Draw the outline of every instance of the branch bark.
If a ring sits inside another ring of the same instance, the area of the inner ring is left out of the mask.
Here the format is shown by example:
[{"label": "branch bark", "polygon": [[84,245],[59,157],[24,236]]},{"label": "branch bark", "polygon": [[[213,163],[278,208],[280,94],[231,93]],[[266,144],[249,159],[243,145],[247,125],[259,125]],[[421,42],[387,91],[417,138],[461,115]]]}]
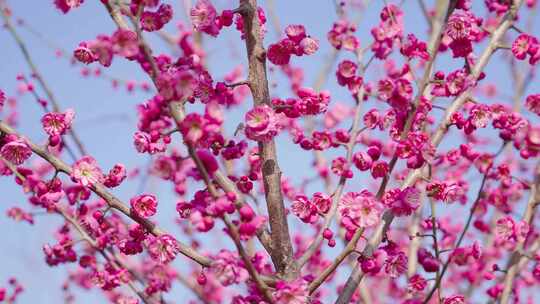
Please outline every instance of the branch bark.
[{"label": "branch bark", "polygon": [[[284,204],[281,186],[281,171],[278,164],[275,141],[259,142],[259,151],[262,162],[262,174],[271,232],[271,257],[277,272],[285,279],[294,279],[298,274],[298,267],[293,257],[293,251]],[[271,106],[266,69],[266,52],[263,46],[260,26],[258,18],[256,0],[240,0],[240,5],[238,12],[242,15],[244,23],[244,30],[249,68],[248,80],[254,103],[256,107],[264,104]]]}]

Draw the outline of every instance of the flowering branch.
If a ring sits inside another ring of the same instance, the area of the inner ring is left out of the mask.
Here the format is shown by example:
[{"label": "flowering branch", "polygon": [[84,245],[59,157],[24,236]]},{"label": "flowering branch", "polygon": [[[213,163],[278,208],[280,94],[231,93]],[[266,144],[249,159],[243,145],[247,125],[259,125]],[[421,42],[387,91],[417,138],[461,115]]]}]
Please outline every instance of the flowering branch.
[{"label": "flowering branch", "polygon": [[[500,23],[492,34],[488,45],[481,55],[471,71],[471,75],[474,79],[478,78],[491,57],[495,51],[500,40],[513,23],[519,9],[523,3],[523,0],[518,0],[505,15]],[[469,88],[459,95],[448,108],[442,121],[431,138],[431,143],[436,149],[449,128],[452,114],[459,110],[468,99],[473,89]],[[374,249],[378,247],[389,228],[394,218],[393,213],[387,212],[383,216],[382,221],[373,233],[364,251],[366,256],[370,256]],[[361,281],[364,275],[360,268],[356,267],[349,278],[343,291],[336,302],[336,304],[344,304],[349,302],[352,295]],[[402,185],[402,189],[414,185],[417,180],[423,175],[425,165],[420,168],[413,171],[407,176]],[[381,197],[385,185],[384,180],[378,193]]]},{"label": "flowering branch", "polygon": [[[523,253],[525,242],[525,238],[524,240],[519,241],[511,255],[508,262],[504,279],[504,286],[500,301],[501,304],[507,304],[509,301],[513,286],[514,279],[518,272],[519,264],[524,255]],[[535,169],[532,183],[530,189],[529,199],[526,206],[526,210],[521,220],[530,226],[532,226],[532,224],[536,208],[540,203],[540,163],[538,163]]]},{"label": "flowering branch", "polygon": [[[105,186],[100,183],[97,183],[90,187],[92,191],[107,202],[110,207],[119,211],[133,220],[138,223],[155,236],[159,236],[165,234],[163,230],[155,224],[147,220],[132,214],[130,208],[111,193],[106,190]],[[72,174],[72,168],[65,163],[60,159],[51,154],[41,147],[28,140],[27,141],[28,145],[32,151],[52,165],[57,171],[62,172],[68,175]],[[198,253],[191,247],[179,241],[177,241],[180,253],[200,264],[203,266],[208,267],[211,263],[210,259]],[[22,136],[4,122],[0,120],[0,132],[7,134],[13,134],[22,137]]]}]

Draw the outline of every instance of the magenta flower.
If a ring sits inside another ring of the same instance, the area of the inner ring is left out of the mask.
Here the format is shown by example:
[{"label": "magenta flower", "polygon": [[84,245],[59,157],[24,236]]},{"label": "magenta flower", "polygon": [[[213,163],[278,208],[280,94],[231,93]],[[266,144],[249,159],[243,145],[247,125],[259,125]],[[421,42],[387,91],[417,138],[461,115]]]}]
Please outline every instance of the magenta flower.
[{"label": "magenta flower", "polygon": [[215,8],[210,1],[206,0],[198,0],[194,7],[191,9],[190,13],[191,21],[195,30],[204,32],[210,35],[215,36],[219,33],[219,29],[216,24],[217,13]]},{"label": "magenta flower", "polygon": [[178,243],[175,238],[167,234],[163,234],[159,236],[151,238],[148,245],[147,249],[149,254],[151,258],[158,262],[162,264],[167,264],[174,260],[179,251]]},{"label": "magenta flower", "polygon": [[84,1],[85,0],[55,0],[54,3],[58,9],[62,11],[65,14],[69,12],[72,8],[76,8],[80,6]]},{"label": "magenta flower", "polygon": [[107,176],[105,178],[104,184],[105,186],[110,188],[119,186],[122,182],[127,176],[126,167],[122,164],[116,164],[109,172]]},{"label": "magenta flower", "polygon": [[88,46],[89,45],[85,42],[81,42],[78,47],[74,50],[73,54],[74,58],[81,62],[85,64],[89,64],[93,62],[97,61],[97,57]]},{"label": "magenta flower", "polygon": [[146,194],[142,194],[131,198],[130,203],[132,212],[140,217],[144,218],[148,218],[156,214],[157,210],[157,205],[158,203],[156,198],[154,195]]},{"label": "magenta flower", "polygon": [[50,136],[56,136],[65,134],[72,124],[75,113],[72,109],[68,109],[63,113],[51,112],[44,115],[41,120],[44,131]]},{"label": "magenta flower", "polygon": [[294,281],[290,282],[280,281],[276,284],[276,289],[273,294],[276,304],[301,304],[310,303],[310,298],[309,294],[308,285],[306,281],[302,278],[299,278]]},{"label": "magenta flower", "polygon": [[317,207],[304,195],[297,195],[293,201],[291,207],[292,212],[304,222],[307,223],[314,223],[318,218],[317,211]]},{"label": "magenta flower", "polygon": [[73,181],[77,182],[83,186],[91,186],[102,181],[104,177],[102,171],[98,166],[96,161],[93,157],[89,156],[85,156],[75,162],[75,163],[72,167],[71,177]]},{"label": "magenta flower", "polygon": [[113,45],[113,51],[118,54],[124,57],[131,57],[136,56],[139,52],[139,41],[136,33],[130,30],[118,29],[111,38],[111,41]]},{"label": "magenta flower", "polygon": [[16,165],[21,165],[25,161],[31,156],[32,152],[25,139],[15,137],[12,135],[8,137],[10,141],[3,145],[0,150],[0,155],[10,162]]},{"label": "magenta flower", "polygon": [[249,278],[249,274],[243,266],[240,261],[237,253],[222,249],[217,255],[213,257],[213,262],[210,268],[210,270],[215,276],[220,283],[224,286],[228,286],[233,284],[237,284],[245,281]]},{"label": "magenta flower", "polygon": [[246,113],[245,118],[246,124],[245,131],[246,137],[252,140],[265,142],[271,140],[275,136],[276,136],[280,128],[279,127],[277,117],[273,109],[266,105],[262,105],[254,108]]},{"label": "magenta flower", "polygon": [[540,94],[533,94],[535,95],[530,95],[526,98],[526,102],[525,105],[528,110],[540,116]]},{"label": "magenta flower", "polygon": [[338,210],[343,217],[351,221],[356,226],[362,228],[367,228],[372,227],[378,224],[380,220],[383,209],[382,204],[375,199],[372,194],[366,191],[360,192],[350,192],[345,194],[342,198],[338,206]]}]

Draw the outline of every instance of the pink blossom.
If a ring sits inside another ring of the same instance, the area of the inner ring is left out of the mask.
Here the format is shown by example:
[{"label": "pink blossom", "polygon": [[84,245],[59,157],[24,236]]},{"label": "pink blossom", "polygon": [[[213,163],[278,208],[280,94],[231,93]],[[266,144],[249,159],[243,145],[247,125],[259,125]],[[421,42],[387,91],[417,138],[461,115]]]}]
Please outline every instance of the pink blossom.
[{"label": "pink blossom", "polygon": [[276,65],[285,65],[289,63],[291,55],[291,53],[287,47],[280,43],[275,43],[277,44],[271,44],[268,48],[267,54],[268,58],[269,61]]},{"label": "pink blossom", "polygon": [[113,45],[111,41],[110,37],[103,35],[99,35],[96,40],[88,42],[88,47],[99,63],[106,67],[110,66],[112,62],[113,56]]},{"label": "pink blossom", "polygon": [[217,36],[219,29],[216,24],[217,13],[215,8],[210,1],[206,0],[198,0],[194,7],[191,9],[190,13],[191,21],[195,30],[198,31],[202,31],[213,36]]},{"label": "pink blossom", "polygon": [[275,113],[272,108],[266,105],[260,105],[251,110],[246,113],[245,118],[246,124],[245,131],[246,137],[252,140],[265,142],[270,140],[278,134],[279,128],[278,121]]},{"label": "pink blossom", "polygon": [[407,270],[407,263],[408,259],[404,252],[398,252],[397,254],[391,255],[389,256],[385,262],[385,272],[392,278],[397,278]]},{"label": "pink blossom", "polygon": [[523,34],[525,33],[519,35],[513,43],[511,48],[512,52],[516,58],[520,60],[524,60],[526,57],[529,51],[532,41],[533,38],[527,34]]},{"label": "pink blossom", "polygon": [[6,215],[16,221],[25,221],[32,225],[34,224],[34,220],[32,214],[28,212],[27,212],[22,209],[18,207],[13,207],[9,209],[8,209],[6,213]]},{"label": "pink blossom", "polygon": [[157,262],[163,264],[167,264],[174,260],[179,251],[178,243],[175,238],[167,234],[163,234],[156,237],[151,238],[148,244],[147,250],[150,256]]},{"label": "pink blossom", "polygon": [[382,200],[385,205],[389,207],[396,216],[406,216],[410,215],[419,207],[420,201],[420,192],[414,187],[408,187],[401,190],[397,188],[389,191],[383,196]]},{"label": "pink blossom", "polygon": [[219,282],[224,286],[228,286],[233,284],[237,284],[246,281],[250,275],[247,271],[242,265],[237,254],[233,252],[226,250],[221,250],[217,255],[213,257],[213,262],[210,268],[211,272],[215,275]]},{"label": "pink blossom", "polygon": [[307,282],[302,278],[299,278],[294,281],[290,282],[280,281],[276,284],[276,290],[273,294],[276,304],[302,304],[309,303],[310,301],[308,286]]},{"label": "pink blossom", "polygon": [[309,37],[305,37],[305,38],[301,40],[300,45],[299,45],[305,55],[311,55],[315,53],[319,48],[319,41],[316,39]]},{"label": "pink blossom", "polygon": [[313,194],[312,202],[317,208],[320,213],[327,213],[330,209],[332,202],[332,198],[326,194],[321,192],[317,192]]},{"label": "pink blossom", "polygon": [[111,188],[119,186],[127,176],[126,167],[122,164],[116,164],[109,172],[105,178],[104,185],[107,187]]},{"label": "pink blossom", "polygon": [[350,192],[345,194],[342,198],[338,206],[338,210],[343,217],[348,219],[355,225],[361,228],[367,228],[372,227],[379,223],[383,208],[381,203],[376,200],[371,193],[365,191],[360,192]]},{"label": "pink blossom", "polygon": [[297,195],[292,203],[291,208],[292,212],[304,222],[307,223],[314,223],[318,218],[317,211],[317,207],[304,195]]},{"label": "pink blossom", "polygon": [[89,156],[85,156],[80,159],[73,164],[72,168],[71,177],[73,181],[77,182],[83,186],[92,186],[99,183],[104,179],[103,174],[101,170],[98,166],[96,161],[93,157]]},{"label": "pink blossom", "polygon": [[444,304],[465,304],[465,300],[464,296],[460,295],[455,295],[448,297],[444,298],[443,303]]},{"label": "pink blossom", "polygon": [[114,52],[122,56],[127,57],[131,57],[136,56],[139,52],[139,41],[136,33],[130,30],[118,29],[111,38],[112,43]]},{"label": "pink blossom", "polygon": [[144,218],[148,218],[156,214],[157,210],[157,205],[158,203],[156,198],[154,195],[146,194],[141,194],[130,199],[130,203],[133,214],[134,213],[140,217]]},{"label": "pink blossom", "polygon": [[529,226],[526,222],[522,221],[518,222],[514,221],[511,217],[507,216],[501,218],[497,220],[496,225],[495,233],[496,239],[499,243],[512,245],[518,242],[523,241],[527,235],[529,231]]},{"label": "pink blossom", "polygon": [[89,64],[95,61],[97,61],[97,57],[88,46],[89,45],[85,42],[81,42],[78,47],[74,50],[73,56],[80,62],[84,63],[85,64]]},{"label": "pink blossom", "polygon": [[46,133],[50,136],[56,136],[65,134],[70,127],[71,127],[74,116],[74,111],[71,109],[67,109],[64,113],[60,113],[52,112],[46,114],[41,118],[42,126]]},{"label": "pink blossom", "polygon": [[85,0],[55,0],[54,2],[57,8],[63,12],[65,14],[69,12],[72,8],[76,8],[80,6],[84,1]]},{"label": "pink blossom", "polygon": [[0,155],[10,162],[16,165],[21,165],[25,161],[31,156],[32,152],[25,139],[21,138],[18,138],[14,136],[10,136],[10,140],[1,147],[0,151]]},{"label": "pink blossom", "polygon": [[526,98],[526,102],[525,105],[528,110],[540,116],[540,94],[533,94],[535,95],[530,95]]}]

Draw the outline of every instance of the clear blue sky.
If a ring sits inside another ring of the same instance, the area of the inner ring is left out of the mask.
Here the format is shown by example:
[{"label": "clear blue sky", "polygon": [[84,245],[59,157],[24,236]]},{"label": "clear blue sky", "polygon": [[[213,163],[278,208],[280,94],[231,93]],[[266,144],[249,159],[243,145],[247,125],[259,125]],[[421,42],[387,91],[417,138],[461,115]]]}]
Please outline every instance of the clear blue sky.
[{"label": "clear blue sky", "polygon": [[[126,94],[124,89],[113,90],[107,80],[92,78],[84,79],[80,76],[79,68],[71,66],[67,60],[56,58],[53,50],[43,41],[23,28],[17,27],[39,69],[53,91],[63,108],[71,107],[76,110],[75,126],[89,151],[98,161],[101,167],[107,170],[117,162],[122,162],[130,169],[146,165],[148,159],[146,155],[137,154],[132,145],[132,135],[136,129],[136,106],[151,96],[141,92]],[[45,263],[41,248],[43,244],[54,241],[51,236],[61,219],[50,216],[37,218],[34,226],[14,222],[4,216],[6,210],[13,206],[29,207],[20,188],[14,185],[11,178],[1,178],[0,183],[0,267],[0,287],[5,285],[8,277],[16,276],[27,289],[20,297],[20,303],[58,303],[62,301],[60,287],[65,277],[65,266],[50,268]],[[111,34],[115,27],[99,1],[86,0],[82,7],[64,15],[53,7],[52,1],[12,0],[9,3],[16,17],[21,17],[49,41],[71,52],[80,41],[92,39],[100,33]],[[332,0],[274,0],[282,27],[294,23],[304,24],[309,34],[321,40],[321,48],[314,58],[294,58],[293,62],[305,68],[305,84],[311,86],[323,60],[327,58],[330,49],[325,37],[336,17]],[[219,79],[237,65],[245,62],[244,57],[245,50],[235,30],[231,29],[217,39],[205,37],[206,50],[210,55],[210,69],[215,79]],[[15,76],[19,73],[29,74],[29,70],[13,40],[7,31],[0,29],[0,87],[10,96],[17,96]],[[304,171],[312,177],[315,173],[310,167],[310,160],[295,146],[287,144],[280,147],[279,154],[282,170],[298,185],[305,176],[297,174]],[[45,138],[37,121],[42,113],[30,94],[18,99],[20,116],[18,129],[36,142],[43,142]],[[159,185],[155,180],[151,180],[146,190],[157,194],[160,201],[160,218],[165,222],[164,226],[180,234],[173,224],[175,198],[170,192],[169,186]],[[403,5],[406,15],[406,33],[412,32],[425,39],[426,25],[416,1],[408,0]],[[107,73],[118,78],[141,81],[147,80],[135,64],[116,58]],[[364,47],[370,42],[369,29],[376,23],[383,1],[374,0],[359,25],[358,35]],[[503,71],[489,74],[497,83],[502,94],[510,94],[511,90],[506,68],[496,62],[489,65],[488,71]],[[342,101],[352,105],[352,100],[344,89],[337,86],[332,72],[326,87],[332,91],[332,102]],[[130,181],[113,192],[126,201],[137,192],[138,181]],[[229,130],[234,129],[250,103],[248,101],[240,110],[227,117]],[[97,291],[91,295],[78,298],[76,303],[97,303],[101,297]],[[186,20],[179,1],[167,1],[176,7],[175,21]],[[290,93],[284,84],[272,90],[272,95],[287,97]],[[236,1],[223,1],[214,1],[219,8],[234,8]],[[169,51],[157,38],[148,36],[158,51]],[[265,43],[275,41],[276,37],[270,22]],[[178,296],[184,291],[176,285],[172,295],[167,297],[179,303]],[[540,86],[537,82],[529,87],[529,92],[540,91]],[[271,77],[279,82],[283,78],[274,72]],[[175,261],[180,265],[185,261],[182,256]],[[438,66],[448,64],[449,60],[443,59]],[[451,70],[449,66],[443,66],[446,71]],[[352,56],[348,54],[341,58]]]}]

